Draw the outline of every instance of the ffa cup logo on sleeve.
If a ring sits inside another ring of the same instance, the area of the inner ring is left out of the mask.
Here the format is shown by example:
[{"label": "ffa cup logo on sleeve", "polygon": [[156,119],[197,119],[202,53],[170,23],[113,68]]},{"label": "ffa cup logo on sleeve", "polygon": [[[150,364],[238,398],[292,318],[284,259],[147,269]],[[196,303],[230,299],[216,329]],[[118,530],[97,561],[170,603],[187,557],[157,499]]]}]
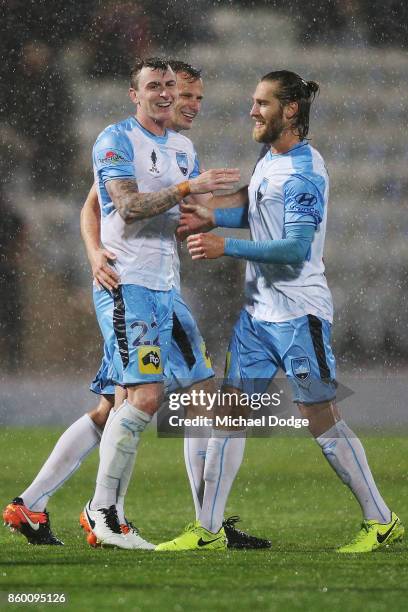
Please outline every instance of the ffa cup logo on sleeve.
[{"label": "ffa cup logo on sleeve", "polygon": [[100,154],[97,161],[101,164],[117,164],[127,162],[121,151],[117,150],[107,150]]},{"label": "ffa cup logo on sleeve", "polygon": [[186,176],[188,172],[188,161],[187,154],[183,152],[177,152],[176,155],[176,160],[180,170],[184,176]]},{"label": "ffa cup logo on sleeve", "polygon": [[260,184],[258,189],[256,193],[256,202],[258,206],[266,192],[268,185],[268,179],[264,178]]},{"label": "ffa cup logo on sleeve", "polygon": [[310,373],[310,365],[309,360],[306,356],[305,358],[296,358],[291,360],[292,369],[294,376],[298,379],[303,381],[309,377]]}]

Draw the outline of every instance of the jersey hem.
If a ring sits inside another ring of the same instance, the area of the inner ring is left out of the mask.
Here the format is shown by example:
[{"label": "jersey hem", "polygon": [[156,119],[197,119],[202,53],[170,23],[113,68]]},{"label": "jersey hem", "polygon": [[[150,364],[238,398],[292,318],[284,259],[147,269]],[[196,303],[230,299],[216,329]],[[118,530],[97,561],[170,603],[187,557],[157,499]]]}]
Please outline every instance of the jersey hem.
[{"label": "jersey hem", "polygon": [[255,309],[257,308],[248,304],[243,307],[248,313],[252,317],[260,321],[264,321],[270,323],[278,323],[290,321],[294,319],[300,318],[309,315],[313,315],[327,321],[331,324],[333,323],[333,315],[329,316],[327,312],[322,312],[321,310],[310,308],[302,310],[295,312],[288,312],[287,314],[280,316],[276,316],[268,315],[263,312],[259,313],[259,309]]}]

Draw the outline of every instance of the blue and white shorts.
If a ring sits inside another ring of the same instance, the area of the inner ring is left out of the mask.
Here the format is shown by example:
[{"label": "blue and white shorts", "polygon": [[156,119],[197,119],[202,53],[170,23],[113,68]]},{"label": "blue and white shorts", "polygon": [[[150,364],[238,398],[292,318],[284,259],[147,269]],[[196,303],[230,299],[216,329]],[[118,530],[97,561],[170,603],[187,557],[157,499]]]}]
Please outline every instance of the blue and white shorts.
[{"label": "blue and white shorts", "polygon": [[94,301],[97,318],[104,340],[104,355],[101,368],[91,387],[98,393],[109,394],[111,384],[130,385],[164,381],[164,369],[170,349],[173,316],[173,291],[153,291],[140,285],[130,284],[120,285],[118,289],[111,291],[94,289]]},{"label": "blue and white shorts", "polygon": [[335,360],[330,344],[331,323],[314,315],[307,315],[284,322],[274,323],[255,319],[246,310],[242,310],[234,328],[227,354],[224,384],[237,388],[248,394],[265,392],[280,367],[284,371],[292,387],[294,401],[298,403],[311,404],[326,402],[334,399],[336,395]]},{"label": "blue and white shorts", "polygon": [[[170,393],[178,389],[188,387],[193,384],[214,376],[211,361],[205,343],[194,318],[189,308],[178,291],[173,290],[174,304],[172,332],[169,355],[164,367],[164,380],[166,393]],[[90,390],[98,394],[109,395],[114,394],[115,380],[112,355],[114,354],[115,339],[112,337],[113,342],[104,342],[104,353],[101,366],[95,378],[91,384]]]}]

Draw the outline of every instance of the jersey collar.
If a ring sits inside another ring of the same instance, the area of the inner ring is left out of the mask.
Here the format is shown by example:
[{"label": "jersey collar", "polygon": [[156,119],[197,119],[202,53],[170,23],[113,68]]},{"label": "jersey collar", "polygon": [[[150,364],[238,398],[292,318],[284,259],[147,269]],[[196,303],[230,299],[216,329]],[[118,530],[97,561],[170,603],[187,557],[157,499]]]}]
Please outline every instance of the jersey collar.
[{"label": "jersey collar", "polygon": [[168,131],[166,127],[165,132],[163,136],[159,136],[154,134],[142,126],[135,116],[131,116],[131,120],[133,120],[136,125],[145,135],[159,144],[166,144],[166,143],[168,139]]},{"label": "jersey collar", "polygon": [[303,140],[298,143],[294,145],[287,151],[285,153],[281,153],[273,154],[269,148],[269,150],[267,154],[269,160],[270,159],[291,154],[296,150],[309,144],[307,140]]}]

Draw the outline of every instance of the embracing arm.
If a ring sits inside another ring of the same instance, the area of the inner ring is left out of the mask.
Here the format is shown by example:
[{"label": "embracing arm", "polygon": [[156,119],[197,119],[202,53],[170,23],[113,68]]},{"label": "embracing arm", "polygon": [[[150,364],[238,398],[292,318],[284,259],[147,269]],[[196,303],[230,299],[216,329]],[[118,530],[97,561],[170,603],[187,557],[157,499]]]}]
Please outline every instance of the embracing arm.
[{"label": "embracing arm", "polygon": [[85,245],[88,257],[89,259],[91,253],[100,247],[100,209],[95,184],[93,184],[81,210],[80,217],[80,221],[81,235]]},{"label": "embracing arm", "polygon": [[153,217],[167,211],[179,202],[189,194],[199,194],[211,192],[220,189],[226,190],[239,180],[239,169],[211,169],[193,178],[156,192],[144,193],[139,192],[136,180],[132,179],[116,179],[106,181],[105,186],[112,201],[124,221],[128,224],[138,220]]},{"label": "embracing arm", "polygon": [[196,196],[187,197],[186,202],[190,203],[191,202],[202,205],[212,210],[219,208],[232,208],[244,206],[248,203],[248,184],[234,193],[230,194],[217,195],[209,194],[204,194]]},{"label": "embracing arm", "polygon": [[105,185],[108,193],[112,201],[125,223],[129,224],[135,221],[155,216],[168,210],[180,202],[183,197],[189,193],[189,189],[188,180],[184,183],[166,188],[157,192],[145,193],[140,193],[136,181],[132,179],[114,179],[116,180],[107,181]]},{"label": "embracing arm", "polygon": [[102,286],[109,290],[115,289],[118,285],[119,277],[108,262],[113,262],[116,258],[115,254],[101,246],[100,238],[101,232],[101,214],[95,184],[93,184],[81,211],[80,219],[81,235],[85,245],[88,258],[91,265],[93,276],[98,287]]},{"label": "embracing arm", "polygon": [[188,236],[193,233],[200,232],[207,232],[216,227],[245,228],[249,228],[248,215],[248,204],[242,205],[237,207],[217,208],[213,210],[204,205],[193,203],[183,204],[180,209],[181,213],[177,234],[180,240],[184,240]]}]

